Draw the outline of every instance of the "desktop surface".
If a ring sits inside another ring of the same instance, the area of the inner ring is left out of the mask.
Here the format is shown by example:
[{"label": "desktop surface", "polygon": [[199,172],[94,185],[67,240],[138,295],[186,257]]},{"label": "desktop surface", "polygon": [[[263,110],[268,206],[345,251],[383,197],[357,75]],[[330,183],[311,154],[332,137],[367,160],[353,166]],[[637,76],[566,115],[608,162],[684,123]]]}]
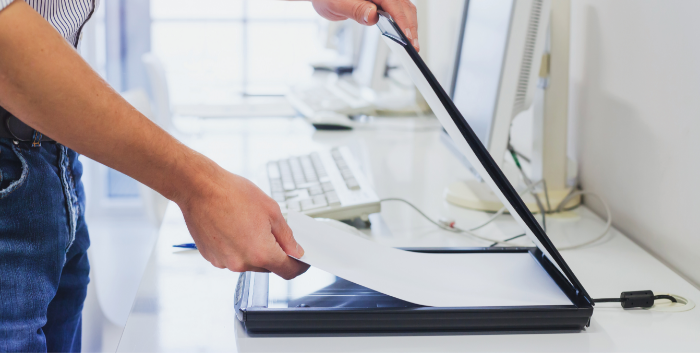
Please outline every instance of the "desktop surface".
[{"label": "desktop surface", "polygon": [[[650,352],[697,351],[700,347],[700,309],[674,313],[649,310],[623,310],[618,303],[596,304],[590,326],[584,332],[551,334],[434,334],[250,335],[235,317],[233,298],[239,274],[214,268],[197,251],[172,249],[172,245],[191,241],[181,211],[172,203],[168,210],[156,245],[144,275],[118,349],[123,352],[195,351],[286,352],[384,351],[422,352],[427,351],[581,351],[645,351]],[[439,140],[439,125],[420,119],[383,120],[349,132],[318,132],[301,119],[258,118],[206,121],[188,129],[193,132],[190,145],[231,171],[252,179],[264,180],[266,161],[341,145],[349,146],[380,198],[401,197],[412,201],[434,218],[448,215],[464,225],[477,224],[489,218],[489,214],[459,208],[446,203],[442,197],[443,188],[457,178],[471,178],[471,173],[463,167]],[[618,296],[621,291],[647,289],[660,293],[671,292],[700,303],[700,292],[618,231],[613,229],[601,242],[577,250],[563,251],[562,255],[593,298]],[[395,247],[482,247],[490,245],[469,237],[443,231],[417,216],[414,210],[399,203],[382,204],[382,212],[371,216],[372,227],[361,231],[376,242]],[[605,222],[583,206],[564,218],[548,218],[548,234],[557,246],[573,244],[595,237]],[[483,234],[490,237],[504,237],[521,231],[507,215],[483,229]],[[526,239],[522,239],[522,247],[531,245]]]}]

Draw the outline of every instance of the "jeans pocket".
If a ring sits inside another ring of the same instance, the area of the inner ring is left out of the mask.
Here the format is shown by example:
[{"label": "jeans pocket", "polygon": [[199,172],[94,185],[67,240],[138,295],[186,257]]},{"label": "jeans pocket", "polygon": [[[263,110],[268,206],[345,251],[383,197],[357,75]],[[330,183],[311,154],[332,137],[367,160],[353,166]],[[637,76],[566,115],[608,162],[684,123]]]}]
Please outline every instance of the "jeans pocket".
[{"label": "jeans pocket", "polygon": [[24,183],[28,175],[28,165],[19,147],[13,144],[0,144],[0,199],[4,198],[17,189]]}]

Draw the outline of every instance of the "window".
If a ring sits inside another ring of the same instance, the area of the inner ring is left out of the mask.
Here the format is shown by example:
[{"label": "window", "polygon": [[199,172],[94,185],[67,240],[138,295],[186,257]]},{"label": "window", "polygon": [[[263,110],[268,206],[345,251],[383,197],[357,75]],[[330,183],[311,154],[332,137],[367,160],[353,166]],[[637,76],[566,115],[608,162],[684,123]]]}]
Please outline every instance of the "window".
[{"label": "window", "polygon": [[152,50],[164,63],[168,76],[172,104],[229,104],[249,95],[275,95],[284,94],[287,87],[310,76],[312,72],[309,62],[319,48],[321,32],[324,22],[309,2],[288,2],[273,0],[202,0],[195,2],[180,0],[151,0],[152,35]]}]

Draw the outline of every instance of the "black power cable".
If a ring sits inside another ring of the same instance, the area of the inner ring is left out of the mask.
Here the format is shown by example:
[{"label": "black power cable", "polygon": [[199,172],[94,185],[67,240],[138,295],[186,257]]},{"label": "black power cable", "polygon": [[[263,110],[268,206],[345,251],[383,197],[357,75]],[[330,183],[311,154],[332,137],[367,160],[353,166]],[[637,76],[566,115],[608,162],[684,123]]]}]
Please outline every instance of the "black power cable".
[{"label": "black power cable", "polygon": [[[508,144],[507,148],[511,155],[523,179],[528,186],[532,185],[532,182],[529,178],[525,173],[521,165],[517,154],[514,148],[509,144]],[[532,194],[536,201],[538,207],[540,211],[542,218],[542,227],[545,232],[547,231],[546,218],[545,216],[547,211],[545,211],[544,207],[538,195],[532,190]],[[551,210],[551,206],[549,203],[549,199],[545,183],[545,191],[546,199],[548,206],[550,212]]]},{"label": "black power cable", "polygon": [[605,298],[593,299],[594,303],[619,302],[623,308],[648,308],[654,305],[654,301],[665,299],[675,303],[678,301],[673,296],[669,295],[654,295],[650,289],[645,291],[622,292],[619,298]]}]

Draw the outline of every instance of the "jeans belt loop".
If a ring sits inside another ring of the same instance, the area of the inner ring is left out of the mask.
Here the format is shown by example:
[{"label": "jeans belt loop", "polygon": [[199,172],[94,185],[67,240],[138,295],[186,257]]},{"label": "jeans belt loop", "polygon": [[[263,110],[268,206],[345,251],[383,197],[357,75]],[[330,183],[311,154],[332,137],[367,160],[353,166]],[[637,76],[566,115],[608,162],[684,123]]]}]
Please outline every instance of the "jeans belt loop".
[{"label": "jeans belt loop", "polygon": [[41,147],[41,140],[43,136],[39,131],[35,130],[34,130],[33,134],[32,147]]}]

